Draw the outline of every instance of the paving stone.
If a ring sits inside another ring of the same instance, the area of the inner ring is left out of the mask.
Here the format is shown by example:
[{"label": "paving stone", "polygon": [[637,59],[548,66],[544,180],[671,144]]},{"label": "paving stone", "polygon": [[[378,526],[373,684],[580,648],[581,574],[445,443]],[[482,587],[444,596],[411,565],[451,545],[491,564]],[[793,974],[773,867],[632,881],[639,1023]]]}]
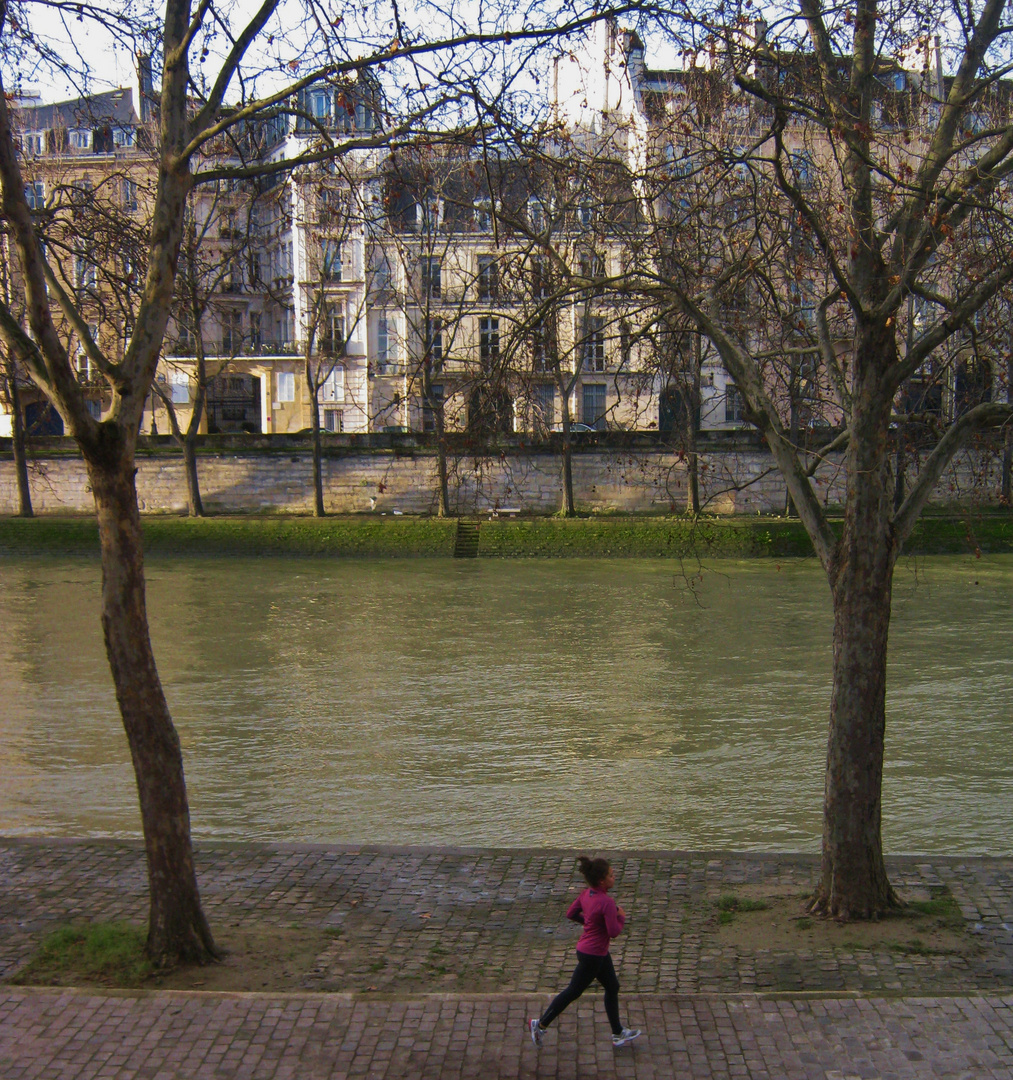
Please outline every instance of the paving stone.
[{"label": "paving stone", "polygon": [[[599,994],[590,992],[555,1024],[540,1052],[531,1045],[525,1023],[569,977],[573,940],[560,911],[579,887],[569,852],[203,844],[196,851],[202,893],[211,922],[252,920],[311,928],[342,927],[341,939],[370,941],[373,954],[393,958],[381,972],[346,966],[343,949],[327,946],[297,994],[127,993],[0,987],[0,1078],[212,1077],[222,1078],[414,1077],[706,1078],[1013,1078],[1013,887],[1013,862],[1005,859],[889,859],[891,878],[904,895],[925,897],[945,882],[982,945],[969,957],[895,955],[888,950],[809,949],[791,953],[704,944],[715,896],[742,883],[801,893],[815,880],[816,860],[802,856],[615,853],[619,897],[630,915],[631,934],[616,949],[628,1020],[646,1032],[634,1046],[613,1052]],[[13,972],[48,929],[72,916],[145,918],[146,882],[141,847],[127,842],[0,840],[0,975]],[[460,959],[453,982],[436,994],[440,952]]]}]

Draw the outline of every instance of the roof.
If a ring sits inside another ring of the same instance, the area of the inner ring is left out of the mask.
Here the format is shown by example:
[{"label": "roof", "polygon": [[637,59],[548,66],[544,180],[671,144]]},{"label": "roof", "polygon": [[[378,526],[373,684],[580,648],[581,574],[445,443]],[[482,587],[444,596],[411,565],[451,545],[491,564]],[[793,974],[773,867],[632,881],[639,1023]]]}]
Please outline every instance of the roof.
[{"label": "roof", "polygon": [[74,129],[83,128],[91,129],[104,126],[133,127],[139,124],[139,118],[134,109],[132,88],[127,87],[92,95],[84,96],[62,102],[35,106],[21,106],[18,111],[20,128],[25,131],[44,131],[56,128]]}]

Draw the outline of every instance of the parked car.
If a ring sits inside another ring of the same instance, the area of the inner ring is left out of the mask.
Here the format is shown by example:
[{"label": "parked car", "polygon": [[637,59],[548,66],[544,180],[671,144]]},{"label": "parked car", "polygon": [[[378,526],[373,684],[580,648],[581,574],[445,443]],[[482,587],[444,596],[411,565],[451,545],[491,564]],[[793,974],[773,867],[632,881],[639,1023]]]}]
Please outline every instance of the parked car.
[{"label": "parked car", "polygon": [[[583,422],[571,422],[570,427],[571,433],[580,433],[595,432],[599,430]],[[552,428],[552,433],[562,433],[564,428],[560,425]]]}]

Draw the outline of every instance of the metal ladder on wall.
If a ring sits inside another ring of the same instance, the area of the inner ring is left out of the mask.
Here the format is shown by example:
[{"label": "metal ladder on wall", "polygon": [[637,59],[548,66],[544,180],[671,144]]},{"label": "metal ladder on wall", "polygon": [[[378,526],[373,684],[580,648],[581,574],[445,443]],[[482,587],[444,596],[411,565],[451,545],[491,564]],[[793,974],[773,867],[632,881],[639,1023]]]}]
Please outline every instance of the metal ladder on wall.
[{"label": "metal ladder on wall", "polygon": [[475,518],[458,518],[454,550],[454,558],[476,558],[479,553],[479,520]]}]

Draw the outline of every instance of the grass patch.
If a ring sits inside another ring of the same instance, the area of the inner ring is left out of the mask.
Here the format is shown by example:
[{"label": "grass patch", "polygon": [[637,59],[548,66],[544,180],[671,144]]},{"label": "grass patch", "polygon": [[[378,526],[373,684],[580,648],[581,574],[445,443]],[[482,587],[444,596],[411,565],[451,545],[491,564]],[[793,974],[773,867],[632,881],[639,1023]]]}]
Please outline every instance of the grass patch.
[{"label": "grass patch", "polygon": [[59,927],[45,938],[32,958],[9,982],[19,985],[75,983],[79,980],[117,987],[136,985],[152,974],[153,969],[144,952],[146,935],[144,930],[128,923],[118,921],[109,923],[67,924]]},{"label": "grass patch", "polygon": [[[538,517],[484,521],[479,524],[481,557],[629,557],[701,560],[710,558],[805,557],[814,554],[807,535],[799,520],[773,517],[680,517],[613,513],[580,518]],[[143,519],[145,549],[150,554],[180,556],[195,555],[369,557],[451,556],[457,520],[407,515],[349,514],[318,518],[273,514],[191,518],[146,514]],[[0,555],[98,555],[97,525],[91,516],[57,517],[46,515],[34,519],[0,518]],[[904,549],[907,554],[965,554],[980,551],[1013,551],[1013,516],[964,517],[928,517],[921,521]]]},{"label": "grass patch", "polygon": [[718,910],[718,919],[719,925],[726,925],[732,922],[738,913],[754,912],[767,910],[769,906],[767,902],[763,900],[738,896],[733,893],[725,893],[720,896],[716,902]]},{"label": "grass patch", "polygon": [[935,895],[928,900],[920,901],[908,901],[906,906],[908,911],[923,916],[935,919],[938,925],[949,930],[962,931],[965,927],[965,921],[958,904],[948,887],[944,886],[935,891]]}]

